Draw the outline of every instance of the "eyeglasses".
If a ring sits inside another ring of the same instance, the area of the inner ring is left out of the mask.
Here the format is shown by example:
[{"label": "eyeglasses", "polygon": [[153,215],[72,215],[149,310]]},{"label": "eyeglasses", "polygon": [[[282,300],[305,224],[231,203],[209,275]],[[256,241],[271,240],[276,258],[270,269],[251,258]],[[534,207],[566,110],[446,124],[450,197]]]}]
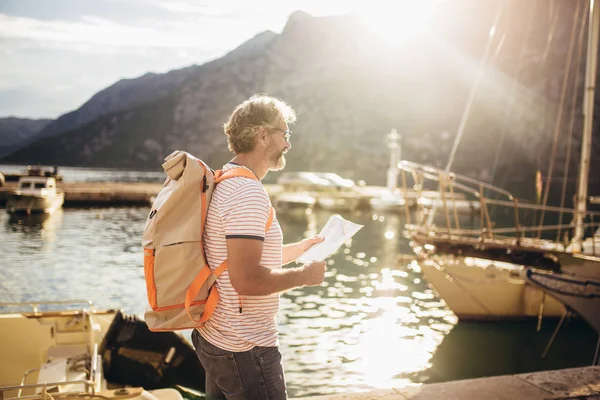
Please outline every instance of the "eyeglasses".
[{"label": "eyeglasses", "polygon": [[274,130],[279,131],[284,133],[284,137],[286,141],[289,141],[292,133],[292,131],[288,129],[286,130],[284,130],[280,128],[274,127],[276,128],[271,128]]}]

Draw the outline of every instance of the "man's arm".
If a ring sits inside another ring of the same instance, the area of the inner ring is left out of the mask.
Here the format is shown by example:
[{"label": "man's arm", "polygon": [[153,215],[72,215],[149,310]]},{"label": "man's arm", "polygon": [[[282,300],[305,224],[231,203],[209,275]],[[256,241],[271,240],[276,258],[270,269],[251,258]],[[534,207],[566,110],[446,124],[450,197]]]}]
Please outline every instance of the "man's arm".
[{"label": "man's arm", "polygon": [[299,256],[305,252],[315,244],[322,242],[324,239],[319,236],[312,236],[314,237],[304,239],[300,242],[284,245],[282,251],[282,264],[284,265],[296,260]]},{"label": "man's arm", "polygon": [[227,257],[229,276],[232,286],[241,295],[267,295],[285,291],[297,287],[318,285],[323,282],[326,262],[317,262],[294,268],[278,269],[272,269],[264,267],[259,264],[262,256],[263,242],[259,240],[240,238],[227,239]]}]

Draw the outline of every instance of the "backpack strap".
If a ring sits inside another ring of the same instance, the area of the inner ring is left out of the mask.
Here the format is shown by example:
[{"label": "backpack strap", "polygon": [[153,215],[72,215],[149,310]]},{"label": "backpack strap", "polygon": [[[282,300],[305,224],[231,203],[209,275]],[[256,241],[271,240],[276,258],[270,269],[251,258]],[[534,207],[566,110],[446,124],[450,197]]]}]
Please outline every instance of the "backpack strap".
[{"label": "backpack strap", "polygon": [[244,177],[249,178],[255,180],[259,180],[254,173],[245,168],[235,168],[224,172],[220,170],[215,171],[215,183],[218,183],[226,179],[237,177]]},{"label": "backpack strap", "polygon": [[[212,316],[220,297],[214,285],[210,287],[208,296],[206,300],[193,302],[205,283],[214,274],[216,280],[228,267],[226,259],[219,267],[212,271],[206,263],[187,289],[185,301],[185,310],[191,320],[202,325]],[[215,184],[226,179],[237,177],[245,177],[256,180],[259,180],[252,172],[244,168],[237,168],[224,172],[220,170],[215,171]],[[194,318],[190,310],[192,303],[197,304],[204,304],[205,306],[201,316],[198,320]],[[265,230],[266,235],[271,226],[275,216],[275,209],[271,206]],[[241,297],[240,299],[240,310],[241,308]]]},{"label": "backpack strap", "polygon": [[[205,282],[210,278],[211,274],[215,275],[215,280],[228,268],[227,259],[222,264],[213,271],[209,268],[208,264],[205,264],[197,276],[196,276],[186,292],[185,305],[186,312],[191,320],[202,325],[212,316],[220,297],[217,290],[212,285],[210,289],[208,297],[205,301],[198,301],[194,302],[194,298],[197,296]],[[205,307],[201,316],[198,320],[194,318],[190,310],[192,303],[197,304],[204,304]],[[271,207],[268,219],[266,224],[265,233],[270,229],[275,216],[275,209]],[[240,296],[240,309],[242,301]]]}]

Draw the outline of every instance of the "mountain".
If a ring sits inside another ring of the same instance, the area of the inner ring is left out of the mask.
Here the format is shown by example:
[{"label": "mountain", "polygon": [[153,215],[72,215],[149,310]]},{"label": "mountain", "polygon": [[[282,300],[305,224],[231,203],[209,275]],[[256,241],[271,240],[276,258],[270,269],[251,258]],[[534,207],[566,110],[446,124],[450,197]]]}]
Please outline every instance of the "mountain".
[{"label": "mountain", "polygon": [[0,118],[0,156],[8,154],[30,139],[35,138],[39,132],[47,126],[52,120],[48,119],[32,119],[12,117],[5,118]]},{"label": "mountain", "polygon": [[[389,159],[385,135],[394,127],[403,135],[403,157],[410,160],[445,167],[470,91],[480,70],[483,75],[452,170],[531,192],[537,168],[546,172],[560,99],[574,8],[572,1],[557,2],[552,7],[541,1],[521,10],[521,2],[458,0],[441,4],[426,35],[390,45],[374,33],[357,15],[316,18],[300,11],[292,14],[281,34],[265,31],[218,60],[161,75],[149,75],[118,83],[97,94],[81,108],[58,119],[41,132],[41,139],[7,157],[4,162],[157,169],[165,156],[175,149],[186,149],[217,168],[230,158],[221,128],[234,107],[254,93],[267,93],[284,99],[299,112],[292,139],[287,170],[328,170],[372,184],[384,184]],[[489,33],[500,3],[509,3],[497,28],[492,53],[484,67],[480,68]],[[569,116],[563,120],[556,158],[565,162]],[[574,96],[575,102],[566,101],[564,110],[576,109],[572,124],[579,133],[581,125],[581,99]],[[569,182],[573,181],[578,159],[578,135],[573,136]],[[570,77],[583,76],[584,61],[572,66]],[[555,167],[552,174],[562,174],[565,165]],[[565,18],[546,17],[550,11]]]},{"label": "mountain", "polygon": [[187,68],[171,71],[165,74],[148,73],[135,79],[123,79],[96,94],[78,109],[61,116],[47,125],[40,133],[36,140],[70,131],[102,116],[139,105],[150,99],[160,98],[170,93],[188,77],[189,73],[196,67],[192,66]]},{"label": "mountain", "polygon": [[[208,63],[201,67],[194,65],[163,74],[149,73],[134,79],[123,79],[96,94],[78,109],[60,116],[46,126],[35,138],[21,143],[22,148],[34,141],[72,131],[100,117],[138,106],[145,103],[155,101],[169,95],[177,88],[191,75],[199,69],[210,67],[213,63]],[[230,61],[241,59],[248,53],[261,50],[276,34],[270,30],[261,33],[227,54],[225,58]]]}]

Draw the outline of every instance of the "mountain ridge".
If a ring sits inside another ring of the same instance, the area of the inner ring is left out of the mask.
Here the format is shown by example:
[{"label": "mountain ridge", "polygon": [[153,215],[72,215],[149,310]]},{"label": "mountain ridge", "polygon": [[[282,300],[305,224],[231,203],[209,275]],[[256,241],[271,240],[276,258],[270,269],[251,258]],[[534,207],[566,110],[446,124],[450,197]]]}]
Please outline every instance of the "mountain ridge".
[{"label": "mountain ridge", "polygon": [[[436,18],[457,14],[456,21],[448,27],[442,24],[417,41],[408,41],[395,49],[384,46],[351,15],[336,17],[314,17],[302,12],[293,13],[281,34],[264,31],[222,57],[199,66],[190,67],[185,76],[161,96],[153,96],[127,107],[109,112],[14,153],[4,160],[11,162],[41,162],[53,164],[66,160],[73,165],[157,169],[165,156],[175,149],[187,150],[218,168],[230,158],[221,127],[235,106],[255,93],[267,93],[283,99],[299,112],[288,160],[288,170],[330,170],[351,178],[379,184],[384,182],[389,159],[385,136],[393,127],[403,134],[403,158],[444,168],[475,76],[472,70],[479,65],[495,12],[494,8],[463,0],[447,5]],[[536,169],[545,170],[552,139],[553,108],[559,103],[555,89],[560,86],[565,69],[557,64],[545,79],[541,74],[529,74],[510,98],[511,80],[520,79],[513,59],[523,45],[519,29],[513,30],[514,18],[526,21],[531,17],[522,13],[504,21],[504,51],[485,72],[483,88],[478,95],[452,169],[476,178],[490,177],[523,187],[525,192],[533,190]],[[569,25],[560,25],[555,30],[553,47],[545,54],[546,33],[550,30],[551,21],[537,20],[528,47],[528,68],[534,70],[542,67],[544,58],[558,60],[566,54]],[[480,18],[472,20],[456,11],[467,3]],[[545,98],[548,105],[543,110],[536,105],[537,98]],[[574,124],[577,131],[583,121],[578,113]],[[571,12],[568,4],[560,3],[561,12]],[[504,85],[490,85],[500,78],[507,80]],[[529,111],[508,113],[511,109]],[[499,150],[508,155],[498,158]],[[561,152],[566,148],[564,143],[558,147]],[[573,149],[579,144],[574,137]]]},{"label": "mountain ridge", "polygon": [[0,118],[0,157],[3,155],[8,154],[16,149],[24,142],[37,136],[52,120],[41,118],[37,119],[16,117],[6,117],[4,118]]}]

